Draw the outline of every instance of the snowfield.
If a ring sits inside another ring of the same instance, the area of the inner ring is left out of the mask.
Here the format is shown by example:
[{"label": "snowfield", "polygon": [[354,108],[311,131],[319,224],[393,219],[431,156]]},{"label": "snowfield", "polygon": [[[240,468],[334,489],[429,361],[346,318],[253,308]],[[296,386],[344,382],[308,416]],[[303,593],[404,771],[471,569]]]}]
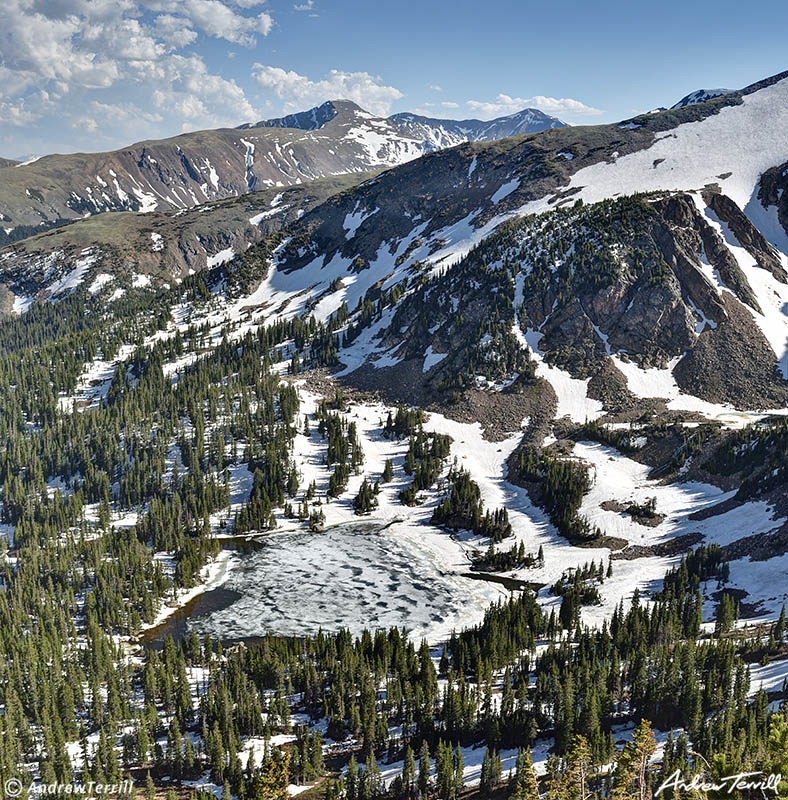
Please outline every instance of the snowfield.
[{"label": "snowfield", "polygon": [[[721,108],[719,112],[700,121],[686,123],[658,135],[655,143],[650,148],[617,158],[614,162],[601,162],[582,169],[574,174],[566,190],[580,190],[572,197],[591,203],[621,195],[662,190],[696,190],[715,183],[746,212],[759,205],[756,188],[760,175],[766,170],[785,161],[788,155],[788,77],[770,86],[743,97],[743,104]],[[521,213],[536,213],[549,209],[546,197],[522,207]]]}]

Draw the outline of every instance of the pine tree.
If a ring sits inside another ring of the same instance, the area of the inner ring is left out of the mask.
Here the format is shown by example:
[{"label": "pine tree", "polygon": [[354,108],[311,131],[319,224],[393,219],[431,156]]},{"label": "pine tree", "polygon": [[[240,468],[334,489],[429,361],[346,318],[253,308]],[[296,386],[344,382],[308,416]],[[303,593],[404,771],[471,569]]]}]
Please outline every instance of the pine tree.
[{"label": "pine tree", "polygon": [[567,774],[560,759],[550,755],[547,760],[546,769],[546,800],[575,800],[570,794]]},{"label": "pine tree", "polygon": [[383,793],[383,783],[379,766],[374,755],[370,753],[366,761],[364,776],[365,780],[366,797],[370,800],[377,800]]},{"label": "pine tree", "polygon": [[145,794],[146,800],[154,800],[156,792],[154,783],[149,770],[146,772],[145,787]]},{"label": "pine tree", "polygon": [[613,800],[629,800],[634,797],[638,800],[648,800],[651,796],[648,770],[649,760],[656,750],[656,742],[650,721],[642,720],[636,728],[632,739],[624,748],[618,756],[614,776],[615,781],[612,794]]},{"label": "pine tree", "polygon": [[354,755],[351,755],[346,772],[345,787],[346,796],[347,800],[358,800],[358,770],[356,761]]},{"label": "pine tree", "polygon": [[413,750],[408,743],[405,750],[402,775],[402,785],[404,796],[410,798],[414,796],[416,785],[416,764]]},{"label": "pine tree", "polygon": [[514,779],[514,790],[511,797],[515,800],[539,800],[539,788],[538,781],[531,754],[530,749],[526,748],[519,748]]},{"label": "pine tree", "polygon": [[454,758],[454,787],[453,796],[457,797],[462,790],[464,785],[464,759],[463,752],[459,744],[458,744],[455,751]]},{"label": "pine tree", "polygon": [[430,777],[431,769],[429,748],[425,739],[421,746],[419,759],[418,784],[419,795],[422,799],[427,797],[429,792],[431,782]]},{"label": "pine tree", "polygon": [[781,646],[784,640],[786,631],[786,611],[785,606],[783,603],[779,617],[774,627],[774,636],[779,646]]},{"label": "pine tree", "polygon": [[585,736],[579,734],[574,737],[566,758],[568,778],[571,792],[581,800],[585,800],[590,794],[588,783],[593,760],[590,747]]},{"label": "pine tree", "polygon": [[788,796],[788,706],[784,705],[781,713],[772,717],[770,727],[768,742],[768,749],[770,761],[769,766],[770,774],[781,775],[782,779],[778,787],[778,797]]}]

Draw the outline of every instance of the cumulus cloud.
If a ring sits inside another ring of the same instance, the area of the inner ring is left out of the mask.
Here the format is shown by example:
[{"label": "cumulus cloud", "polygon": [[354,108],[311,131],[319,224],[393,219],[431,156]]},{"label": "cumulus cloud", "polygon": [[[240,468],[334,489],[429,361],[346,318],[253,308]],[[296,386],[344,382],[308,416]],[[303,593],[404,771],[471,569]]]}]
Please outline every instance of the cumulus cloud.
[{"label": "cumulus cloud", "polygon": [[155,18],[155,28],[157,35],[161,38],[163,42],[174,50],[178,50],[194,42],[198,37],[197,32],[193,30],[191,20],[185,17],[168,14],[161,14]]},{"label": "cumulus cloud", "polygon": [[570,98],[556,98],[538,95],[528,98],[512,97],[505,94],[500,94],[492,101],[484,101],[468,100],[466,104],[474,113],[487,118],[513,113],[527,107],[539,109],[550,114],[585,115],[595,115],[604,114],[602,110],[591,107],[578,100]]},{"label": "cumulus cloud", "polygon": [[235,82],[210,73],[202,59],[195,55],[190,56],[174,55],[168,60],[168,70],[166,76],[162,76],[162,85],[153,92],[153,104],[163,112],[174,112],[182,118],[181,130],[185,131],[199,128],[238,125],[239,121],[255,119],[259,114],[249,102],[243,90]]},{"label": "cumulus cloud", "polygon": [[284,101],[285,111],[301,110],[307,105],[317,105],[329,99],[348,99],[354,101],[363,108],[378,115],[387,115],[393,102],[403,97],[403,93],[394,87],[383,84],[380,78],[365,72],[346,72],[332,69],[323,79],[315,81],[294,71],[288,71],[282,68],[255,63],[251,74],[259,84],[278,98]]},{"label": "cumulus cloud", "polygon": [[[236,124],[259,116],[238,84],[210,71],[200,55],[181,52],[204,36],[221,39],[249,48],[271,32],[274,21],[260,0],[4,0],[0,5],[0,120],[10,131],[39,123],[41,135],[60,136],[60,131],[74,130],[72,140],[85,150],[99,142],[120,147],[131,135],[154,136],[189,128]],[[27,145],[18,137],[5,137],[10,147]],[[79,138],[80,133],[92,134],[91,138]]]},{"label": "cumulus cloud", "polygon": [[302,12],[305,11],[310,11],[314,10],[314,0],[307,0],[303,3],[297,3],[293,5],[294,10]]},{"label": "cumulus cloud", "polygon": [[0,29],[3,33],[2,42],[2,60],[5,70],[13,75],[11,86],[4,84],[0,91],[0,97],[23,91],[30,87],[45,85],[48,81],[61,81],[71,85],[95,88],[110,86],[117,78],[120,71],[114,59],[103,55],[87,42],[83,46],[80,40],[83,34],[95,34],[97,24],[66,13],[66,9],[56,6],[54,15],[50,17],[41,12],[31,3],[24,0],[6,0],[0,7]]},{"label": "cumulus cloud", "polygon": [[192,22],[209,36],[219,38],[251,48],[256,42],[256,34],[267,36],[271,31],[273,24],[273,20],[270,14],[263,12],[254,17],[248,17],[237,13],[219,0],[185,0],[184,11]]},{"label": "cumulus cloud", "polygon": [[42,115],[40,111],[29,107],[29,105],[23,97],[15,101],[9,102],[4,101],[0,102],[0,124],[16,127],[21,127],[29,124],[39,119]]}]

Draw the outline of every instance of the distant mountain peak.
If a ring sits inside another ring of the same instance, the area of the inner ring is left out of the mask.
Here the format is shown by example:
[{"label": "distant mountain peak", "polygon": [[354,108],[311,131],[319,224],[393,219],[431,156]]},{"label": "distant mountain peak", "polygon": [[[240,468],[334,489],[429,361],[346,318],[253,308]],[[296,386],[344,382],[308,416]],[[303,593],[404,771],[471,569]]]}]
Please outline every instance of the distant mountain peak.
[{"label": "distant mountain peak", "polygon": [[305,130],[316,130],[321,128],[336,117],[362,115],[372,116],[354,102],[346,99],[337,99],[328,101],[302,112],[298,112],[281,117],[264,120],[254,123],[247,123],[237,127],[246,130],[254,128],[287,128]]},{"label": "distant mountain peak", "polygon": [[433,149],[440,149],[452,146],[468,141],[487,141],[520,134],[533,133],[553,128],[567,127],[566,123],[537,109],[527,108],[513,114],[486,121],[475,119],[457,120],[432,118],[407,112],[395,114],[389,117],[389,121],[396,125],[404,134],[420,140]]},{"label": "distant mountain peak", "polygon": [[706,101],[717,97],[729,94],[733,90],[721,88],[715,89],[699,89],[685,96],[672,107],[674,109],[680,108]]},{"label": "distant mountain peak", "polygon": [[[428,150],[439,149],[469,141],[485,141],[525,133],[532,133],[552,128],[566,127],[566,123],[535,108],[526,108],[513,114],[489,120],[470,119],[458,120],[429,117],[411,112],[402,112],[389,116],[386,121],[406,137],[422,142]],[[381,119],[370,113],[351,100],[337,99],[327,101],[310,109],[280,117],[241,125],[238,129],[247,130],[257,128],[286,128],[310,131],[319,129],[335,119],[351,122],[354,118]]]}]

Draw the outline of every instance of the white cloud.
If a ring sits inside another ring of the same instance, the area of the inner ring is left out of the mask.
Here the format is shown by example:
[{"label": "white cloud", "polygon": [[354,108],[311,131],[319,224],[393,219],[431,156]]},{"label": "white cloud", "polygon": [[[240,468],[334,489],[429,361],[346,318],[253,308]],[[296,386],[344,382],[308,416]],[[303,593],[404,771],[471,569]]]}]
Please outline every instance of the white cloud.
[{"label": "white cloud", "polygon": [[455,109],[459,108],[459,104],[455,102],[449,101],[442,101],[441,104],[442,107],[451,109]]},{"label": "white cloud", "polygon": [[208,35],[214,37],[219,38],[248,47],[255,46],[257,33],[267,37],[273,27],[273,18],[266,12],[262,12],[255,17],[247,17],[236,13],[219,0],[185,0],[184,10],[193,23]]},{"label": "white cloud", "polygon": [[156,32],[161,39],[174,50],[178,50],[194,42],[198,37],[197,32],[193,30],[191,20],[185,17],[168,14],[163,14],[156,17],[155,22]]},{"label": "white cloud", "polygon": [[16,127],[22,127],[35,121],[42,116],[41,112],[30,108],[23,97],[17,100],[9,102],[0,102],[0,124]]},{"label": "white cloud", "polygon": [[314,81],[293,71],[288,71],[281,68],[254,63],[252,74],[259,84],[273,93],[278,98],[285,101],[284,111],[302,110],[308,105],[317,105],[327,100],[336,99],[348,99],[354,101],[363,108],[378,115],[387,115],[393,102],[403,97],[403,93],[394,87],[382,84],[381,79],[366,72],[354,72],[350,73],[338,70],[331,70],[322,80]]},{"label": "white cloud", "polygon": [[95,23],[66,13],[67,9],[56,7],[54,16],[46,16],[25,0],[6,0],[0,7],[0,28],[3,32],[2,45],[2,60],[4,69],[13,74],[11,87],[0,88],[0,96],[7,96],[36,86],[40,87],[51,81],[62,81],[68,84],[93,88],[110,86],[116,79],[119,71],[115,60],[89,46],[83,46],[78,40],[86,33],[95,32]]},{"label": "white cloud", "polygon": [[40,152],[48,139],[60,149],[97,149],[122,146],[133,137],[160,137],[185,129],[229,125],[259,118],[259,110],[254,108],[237,82],[210,71],[199,54],[179,52],[198,43],[201,34],[249,47],[271,32],[274,22],[259,0],[3,0],[0,4],[0,125],[6,128],[3,147],[26,152],[36,135]]},{"label": "white cloud", "polygon": [[310,11],[314,10],[314,0],[305,0],[307,1],[301,4],[297,3],[293,5],[294,10],[299,11]]},{"label": "white cloud", "polygon": [[168,61],[167,74],[163,81],[164,85],[154,91],[153,96],[154,105],[165,114],[175,112],[182,120],[181,130],[191,130],[210,127],[231,126],[258,118],[258,113],[249,102],[242,88],[232,81],[210,73],[202,59],[195,55],[187,57],[174,54]]},{"label": "white cloud", "polygon": [[437,92],[441,92],[443,91],[441,85],[432,84],[428,87],[433,91]]},{"label": "white cloud", "polygon": [[133,103],[105,103],[98,101],[92,101],[89,107],[90,119],[104,123],[142,121],[154,123],[160,122],[164,119],[161,114],[150,112]]},{"label": "white cloud", "polygon": [[[220,0],[4,0],[0,5],[0,30],[2,34],[0,50],[0,99],[20,95],[30,88],[46,88],[49,82],[59,82],[71,88],[101,89],[110,87],[125,79],[134,79],[141,62],[147,67],[170,53],[193,43],[198,38],[196,28],[208,35],[252,47],[260,36],[266,36],[272,30],[273,20],[267,11],[249,15],[237,12]],[[260,4],[258,0],[236,0],[237,5],[247,8]],[[150,22],[146,11],[162,11]]]},{"label": "white cloud", "polygon": [[485,101],[467,100],[467,106],[480,116],[489,118],[513,113],[527,107],[536,108],[550,114],[585,115],[602,115],[604,111],[591,107],[577,100],[570,98],[556,98],[538,95],[529,98],[511,97],[505,94],[500,94],[492,101]]}]

